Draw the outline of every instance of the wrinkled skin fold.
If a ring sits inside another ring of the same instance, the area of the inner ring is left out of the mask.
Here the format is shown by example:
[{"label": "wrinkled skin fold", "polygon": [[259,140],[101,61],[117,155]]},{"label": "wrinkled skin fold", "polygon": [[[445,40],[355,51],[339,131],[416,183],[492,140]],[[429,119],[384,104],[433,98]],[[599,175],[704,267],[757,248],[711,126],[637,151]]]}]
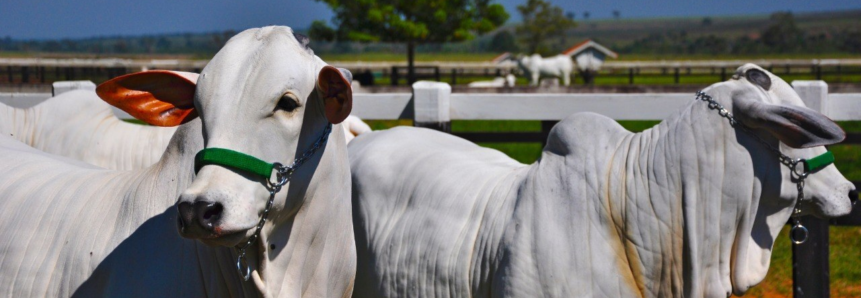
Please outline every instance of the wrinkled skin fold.
[{"label": "wrinkled skin fold", "polygon": [[[796,192],[787,169],[778,163],[777,156],[752,137],[735,128],[691,94],[691,103],[658,125],[641,133],[630,133],[608,117],[584,112],[567,117],[553,128],[539,161],[531,165],[520,164],[503,154],[450,135],[421,128],[400,128],[370,133],[352,142],[349,149],[353,181],[354,224],[357,240],[358,267],[355,297],[727,297],[730,293],[741,294],[761,281],[767,273],[773,242],[794,208]],[[822,146],[800,149],[779,145],[778,139],[810,144],[840,142],[843,132],[825,117],[807,109],[787,83],[771,74],[768,89],[746,80],[743,75],[753,69],[768,73],[754,65],[744,65],[732,79],[704,90],[739,117],[747,119],[785,119],[771,114],[775,109],[801,111],[814,119],[797,124],[808,136],[775,126],[754,131],[789,156],[811,158],[826,151]],[[832,165],[808,178],[802,211],[824,217],[844,215],[851,210],[847,194],[853,187]],[[762,127],[774,124],[768,121],[757,124]],[[753,105],[761,109],[743,109]]]}]

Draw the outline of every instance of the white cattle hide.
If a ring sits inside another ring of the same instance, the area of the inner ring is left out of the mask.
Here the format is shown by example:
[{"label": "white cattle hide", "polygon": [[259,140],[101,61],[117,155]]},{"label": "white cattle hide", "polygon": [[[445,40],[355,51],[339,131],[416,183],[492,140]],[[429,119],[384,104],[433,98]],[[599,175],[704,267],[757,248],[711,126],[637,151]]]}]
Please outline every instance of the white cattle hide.
[{"label": "white cattle hide", "polygon": [[[728,297],[729,293],[742,294],[765,277],[775,239],[792,212],[797,192],[778,156],[752,136],[730,126],[726,120],[693,96],[690,104],[656,126],[641,133],[630,133],[611,119],[594,113],[577,113],[554,126],[539,160],[531,165],[523,165],[495,150],[487,149],[448,134],[420,128],[398,128],[370,133],[353,142],[349,149],[353,181],[354,226],[356,230],[358,261],[355,297]],[[787,156],[811,158],[825,152],[823,145],[841,141],[845,136],[838,126],[824,116],[806,108],[788,84],[754,65],[740,67],[737,77],[704,90],[775,147],[780,142],[807,149],[778,145]],[[845,215],[851,208],[847,194],[854,187],[831,165],[807,178],[802,211],[826,217]],[[744,76],[761,79],[756,85]]]},{"label": "white cattle hide", "polygon": [[516,79],[513,74],[509,74],[504,77],[498,77],[491,81],[476,81],[468,83],[468,87],[475,88],[494,88],[509,87],[513,87]]},{"label": "white cattle hide", "polygon": [[344,130],[345,138],[347,145],[356,137],[360,135],[371,131],[370,126],[364,122],[360,118],[356,116],[350,115],[341,124]]},{"label": "white cattle hide", "polygon": [[159,160],[176,128],[139,125],[125,122],[114,116],[110,105],[99,99],[95,92],[86,90],[75,90],[58,95],[28,109],[19,109],[0,104],[0,134],[4,134],[42,151],[83,161],[104,168],[118,170],[126,170],[141,169],[152,165]]},{"label": "white cattle hide", "polygon": [[552,57],[544,58],[537,54],[529,56],[522,56],[515,58],[519,68],[523,71],[525,76],[530,77],[530,86],[537,86],[541,77],[550,77],[561,78],[565,86],[569,86],[572,73],[574,69],[574,65],[572,59],[566,55],[557,55]]},{"label": "white cattle hide", "polygon": [[[152,125],[180,125],[158,163],[143,169],[128,171],[106,170],[40,151],[0,134],[0,239],[0,297],[350,297],[355,271],[355,248],[350,217],[350,182],[343,128],[335,124],[328,140],[294,172],[289,183],[274,196],[272,209],[258,239],[246,252],[252,280],[244,281],[236,268],[237,250],[233,248],[249,239],[270,197],[265,181],[242,171],[216,165],[204,165],[195,176],[194,155],[203,148],[221,147],[242,152],[269,162],[277,161],[287,164],[314,144],[329,122],[339,123],[347,116],[351,102],[348,73],[328,66],[307,48],[307,39],[282,26],[249,29],[231,38],[200,74],[154,71],[132,74],[110,80],[97,89],[101,97]],[[196,214],[197,220],[187,221],[178,205],[201,200],[224,207],[207,225],[189,231],[208,215]]]}]

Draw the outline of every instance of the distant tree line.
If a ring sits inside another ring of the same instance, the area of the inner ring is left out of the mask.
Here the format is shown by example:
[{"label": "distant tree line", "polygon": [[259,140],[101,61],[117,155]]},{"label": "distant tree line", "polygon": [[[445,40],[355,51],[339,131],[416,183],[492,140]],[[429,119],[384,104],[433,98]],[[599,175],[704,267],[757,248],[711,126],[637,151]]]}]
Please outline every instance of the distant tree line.
[{"label": "distant tree line", "polygon": [[[825,31],[807,32],[798,26],[792,13],[788,12],[779,12],[771,15],[769,26],[759,32],[733,38],[715,35],[695,36],[689,36],[685,30],[672,31],[652,34],[646,37],[638,39],[627,45],[622,46],[617,50],[621,53],[638,54],[669,54],[682,55],[686,54],[703,55],[785,54],[800,53],[861,53],[861,30],[857,27],[831,28]],[[711,18],[703,18],[702,26],[710,26],[712,22]]]},{"label": "distant tree line", "polygon": [[223,32],[201,33],[188,33],[138,36],[113,36],[79,39],[41,40],[18,40],[7,37],[0,39],[0,52],[32,52],[65,53],[108,54],[192,54],[211,55],[218,51],[226,42],[229,38],[236,34],[232,29]]},{"label": "distant tree line", "polygon": [[[718,34],[690,34],[684,29],[655,33],[623,43],[605,44],[622,54],[665,55],[739,55],[808,53],[817,54],[844,53],[861,53],[861,26],[850,24],[818,26],[811,30],[799,27],[793,14],[785,12],[771,14],[768,25],[758,30],[750,30],[746,35]],[[42,40],[20,40],[7,37],[0,38],[0,52],[17,52],[82,53],[100,55],[133,54],[181,54],[204,58],[211,57],[237,32],[229,30],[220,32],[132,36],[114,36],[80,39]],[[576,24],[557,7],[533,0],[517,8],[519,12],[542,17],[535,21],[542,25],[524,23],[502,27],[470,40],[459,42],[425,42],[414,45],[416,53],[537,52],[547,55],[556,53],[582,40],[570,37],[571,30]],[[358,42],[336,38],[340,33],[321,21],[317,21],[307,30],[299,30],[312,36],[311,45],[315,52],[322,54],[357,54],[373,52],[405,53],[408,49],[402,42]],[[712,18],[706,17],[700,22],[700,26],[716,26]],[[541,28],[567,28],[548,34]],[[594,36],[597,42],[601,42],[601,36]]]}]

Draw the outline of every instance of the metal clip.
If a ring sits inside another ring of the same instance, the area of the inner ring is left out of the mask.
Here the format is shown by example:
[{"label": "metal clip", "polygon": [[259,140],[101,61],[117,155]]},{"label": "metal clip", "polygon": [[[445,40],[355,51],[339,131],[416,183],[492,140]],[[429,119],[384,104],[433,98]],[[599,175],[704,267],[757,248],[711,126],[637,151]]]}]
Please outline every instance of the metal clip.
[{"label": "metal clip", "polygon": [[[241,249],[236,263],[239,274],[244,277],[244,281],[249,281],[250,277],[251,270],[247,263],[247,259],[245,257],[245,250]],[[244,271],[243,269],[244,266]]]},{"label": "metal clip", "polygon": [[791,229],[789,233],[790,238],[793,243],[797,245],[802,244],[808,239],[809,233],[807,228],[801,224],[800,220],[795,219],[795,225]]},{"label": "metal clip", "polygon": [[[791,162],[791,164],[790,168],[792,172],[792,173],[797,179],[802,180],[806,179],[810,173],[811,172],[807,172],[807,160],[802,158],[800,158]],[[798,170],[798,166],[802,165],[800,173]]]}]

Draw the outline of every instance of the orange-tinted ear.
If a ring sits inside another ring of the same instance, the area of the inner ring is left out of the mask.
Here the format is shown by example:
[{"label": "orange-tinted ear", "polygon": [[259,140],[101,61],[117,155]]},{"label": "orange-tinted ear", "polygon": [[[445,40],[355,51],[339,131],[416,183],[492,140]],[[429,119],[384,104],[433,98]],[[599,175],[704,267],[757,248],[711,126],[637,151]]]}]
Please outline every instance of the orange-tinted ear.
[{"label": "orange-tinted ear", "polygon": [[194,96],[198,74],[194,73],[159,70],[153,70],[129,74],[114,78],[99,85],[96,90],[98,96],[108,103],[128,113],[138,119],[155,126],[176,126],[194,119],[198,116],[193,103]]},{"label": "orange-tinted ear", "polygon": [[352,92],[351,85],[352,75],[347,69],[340,69],[330,66],[326,66],[319,72],[317,83],[317,91],[320,99],[324,100],[325,110],[325,115],[330,123],[337,124],[343,121],[350,114],[352,107]]}]

